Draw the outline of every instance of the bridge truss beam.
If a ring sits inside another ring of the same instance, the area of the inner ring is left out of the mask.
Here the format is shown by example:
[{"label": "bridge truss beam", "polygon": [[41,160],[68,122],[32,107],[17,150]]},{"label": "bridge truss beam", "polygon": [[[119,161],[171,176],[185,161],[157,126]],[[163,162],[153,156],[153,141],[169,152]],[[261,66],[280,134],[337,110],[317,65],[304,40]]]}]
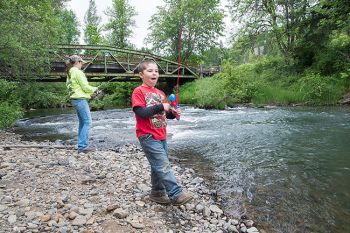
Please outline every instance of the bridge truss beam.
[{"label": "bridge truss beam", "polygon": [[51,49],[51,53],[50,62],[51,66],[49,74],[46,75],[37,79],[37,81],[46,82],[63,82],[66,80],[65,65],[64,61],[72,54],[78,54],[85,60],[88,62],[83,68],[84,72],[90,82],[110,82],[133,81],[141,81],[137,72],[137,67],[144,59],[153,59],[159,66],[160,81],[175,80],[178,76],[178,71],[180,68],[180,79],[183,81],[188,81],[193,80],[199,77],[196,73],[186,66],[182,64],[179,65],[175,62],[153,54],[127,49],[122,49],[109,46],[91,45],[59,45]]}]

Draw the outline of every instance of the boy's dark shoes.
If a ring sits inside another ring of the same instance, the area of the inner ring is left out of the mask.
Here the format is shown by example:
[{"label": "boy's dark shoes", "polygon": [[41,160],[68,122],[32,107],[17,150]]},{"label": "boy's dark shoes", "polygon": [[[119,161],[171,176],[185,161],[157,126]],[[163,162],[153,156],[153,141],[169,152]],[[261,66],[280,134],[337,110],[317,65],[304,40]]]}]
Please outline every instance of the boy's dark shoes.
[{"label": "boy's dark shoes", "polygon": [[95,146],[91,146],[89,147],[84,149],[80,151],[77,152],[80,153],[84,153],[87,154],[85,153],[95,152],[96,151],[96,147]]},{"label": "boy's dark shoes", "polygon": [[188,202],[193,199],[193,194],[189,192],[182,192],[174,202],[173,200],[173,205],[178,206],[182,205]]},{"label": "boy's dark shoes", "polygon": [[151,191],[151,194],[149,196],[150,200],[157,203],[162,204],[170,204],[171,201],[170,200],[165,192],[159,191]]}]

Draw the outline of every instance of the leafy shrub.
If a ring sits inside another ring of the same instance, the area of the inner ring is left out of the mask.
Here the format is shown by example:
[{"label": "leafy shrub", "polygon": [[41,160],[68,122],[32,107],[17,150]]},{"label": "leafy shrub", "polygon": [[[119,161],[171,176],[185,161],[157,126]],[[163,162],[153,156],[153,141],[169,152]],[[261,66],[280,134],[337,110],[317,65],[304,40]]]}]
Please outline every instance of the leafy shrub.
[{"label": "leafy shrub", "polygon": [[200,107],[209,108],[217,108],[222,109],[228,106],[232,106],[237,103],[244,103],[249,102],[256,91],[260,82],[252,64],[246,64],[235,67],[228,63],[226,63],[222,72],[214,76],[197,80],[193,83],[184,85],[181,91],[181,97],[186,103],[195,104]]},{"label": "leafy shrub", "polygon": [[0,116],[1,114],[0,121],[0,128],[4,128],[12,126],[15,121],[23,116],[23,111],[19,105],[17,104],[11,104],[7,102],[1,102],[0,105]]},{"label": "leafy shrub", "polygon": [[303,77],[301,77],[298,83],[300,91],[303,95],[303,101],[308,104],[322,104],[320,103],[329,104],[333,104],[337,103],[345,91],[345,86],[346,80],[343,78],[339,78],[332,76],[333,77],[327,76],[322,76],[319,74],[308,71]]},{"label": "leafy shrub", "polygon": [[105,107],[123,107],[130,106],[131,104],[131,99],[132,93],[135,87],[139,85],[139,83],[136,83],[125,82],[121,83],[107,83],[102,85],[101,88],[105,93],[106,94],[103,99],[103,103]]},{"label": "leafy shrub", "polygon": [[245,64],[238,66],[234,67],[228,64],[224,66],[223,72],[218,75],[218,77],[226,79],[226,87],[227,93],[226,98],[227,96],[228,105],[232,105],[236,103],[246,103],[250,102],[252,97],[256,91],[261,81],[257,73],[256,73],[254,64]]},{"label": "leafy shrub", "polygon": [[187,83],[181,86],[180,87],[179,101],[180,103],[191,104],[195,105],[197,101],[197,92],[198,88],[196,86],[196,82],[189,82],[191,83]]},{"label": "leafy shrub", "polygon": [[25,109],[34,108],[52,108],[64,106],[68,101],[68,95],[66,87],[64,83],[57,83],[53,84],[45,83],[47,84],[32,83],[28,83],[18,91],[17,96],[21,99],[22,105]]}]

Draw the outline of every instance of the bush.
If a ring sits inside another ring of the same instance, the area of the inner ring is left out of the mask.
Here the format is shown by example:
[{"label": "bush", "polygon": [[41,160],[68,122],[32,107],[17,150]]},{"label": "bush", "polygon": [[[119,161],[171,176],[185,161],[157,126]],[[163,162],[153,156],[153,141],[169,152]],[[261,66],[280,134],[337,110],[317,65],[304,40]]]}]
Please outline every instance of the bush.
[{"label": "bush", "polygon": [[347,80],[345,78],[325,76],[321,76],[320,74],[308,71],[302,76],[298,82],[299,89],[303,96],[303,101],[307,104],[336,104],[345,92],[346,88],[346,84]]},{"label": "bush", "polygon": [[101,88],[106,95],[104,97],[102,101],[104,106],[107,107],[127,107],[131,105],[131,98],[134,88],[140,85],[139,83],[123,82],[121,83],[107,83],[102,85]]},{"label": "bush", "polygon": [[10,105],[8,102],[4,102],[0,103],[0,116],[1,114],[0,121],[0,128],[4,128],[12,126],[15,121],[20,118],[23,117],[23,111],[19,105],[15,104]]},{"label": "bush", "polygon": [[246,103],[250,102],[252,97],[256,91],[262,80],[260,80],[259,75],[256,73],[254,64],[244,64],[236,67],[226,64],[222,72],[218,76],[227,80],[226,83],[227,97],[226,95],[228,105],[232,105],[236,103]]},{"label": "bush", "polygon": [[60,107],[64,105],[68,102],[68,94],[67,89],[64,83],[44,83],[46,84],[38,83],[30,83],[20,90],[19,96],[22,100],[22,106],[27,109],[32,108],[53,108]]},{"label": "bush", "polygon": [[190,104],[194,104],[200,107],[207,108],[215,108],[222,109],[228,106],[232,106],[237,103],[245,103],[249,102],[256,91],[259,84],[259,79],[254,69],[254,65],[248,64],[242,65],[235,67],[228,63],[226,63],[222,72],[214,76],[197,80],[192,83],[184,85],[181,90],[181,101]]}]

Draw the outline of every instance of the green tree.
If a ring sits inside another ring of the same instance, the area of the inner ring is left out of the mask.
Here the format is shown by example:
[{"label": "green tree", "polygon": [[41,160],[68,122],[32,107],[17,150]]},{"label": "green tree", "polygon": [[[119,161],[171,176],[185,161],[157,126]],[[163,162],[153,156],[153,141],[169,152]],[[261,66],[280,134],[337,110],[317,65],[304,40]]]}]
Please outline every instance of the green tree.
[{"label": "green tree", "polygon": [[[73,13],[66,10],[64,7],[65,0],[32,0],[30,1],[10,0],[0,1],[0,82],[0,115],[5,117],[0,122],[0,127],[5,127],[9,126],[17,119],[22,116],[25,99],[29,102],[34,102],[31,99],[32,93],[38,93],[38,89],[44,93],[43,89],[36,84],[28,81],[28,79],[46,74],[50,70],[49,56],[49,52],[53,45],[60,43],[70,43],[75,40],[77,33],[76,27],[76,22],[67,20],[75,17]],[[48,98],[41,96],[44,104],[50,104]],[[12,80],[10,82],[4,81],[4,79]],[[35,87],[29,89],[31,86]]]},{"label": "green tree", "polygon": [[63,5],[64,1],[59,1],[49,0],[43,1],[35,0],[29,1],[9,0],[7,1],[0,1],[0,32],[0,73],[2,77],[6,77],[14,80],[23,79],[23,77],[33,77],[47,72],[50,68],[48,63],[49,49],[53,44],[70,42],[68,38],[68,31],[64,30],[68,24],[63,24],[62,20],[64,13]]},{"label": "green tree", "polygon": [[305,20],[300,28],[299,35],[300,39],[297,44],[294,51],[298,66],[302,68],[311,67],[319,71],[324,75],[328,75],[343,71],[350,64],[350,6],[346,0],[335,0],[333,1],[320,1],[320,3],[314,7],[309,17]]},{"label": "green tree", "polygon": [[152,44],[154,51],[176,59],[180,49],[181,53],[181,60],[184,62],[191,60],[197,60],[199,55],[206,50],[219,44],[217,38],[222,35],[224,27],[223,19],[224,17],[224,12],[219,8],[220,0],[165,0],[165,6],[158,7],[158,12],[150,19],[150,28],[151,32],[147,37],[145,42]]},{"label": "green tree", "polygon": [[262,33],[271,32],[280,51],[283,54],[287,61],[292,57],[292,52],[294,49],[298,36],[298,32],[300,25],[308,16],[312,8],[318,1],[316,0],[305,0],[301,1],[291,0],[264,0],[260,1],[250,0],[228,0],[232,21],[237,23],[237,21],[241,24],[241,29],[238,33],[242,35],[243,34],[254,36],[258,35]]},{"label": "green tree", "polygon": [[79,43],[79,39],[80,33],[78,26],[79,24],[78,20],[76,16],[72,10],[62,9],[62,10],[58,12],[58,22],[57,26],[58,34],[58,43],[61,44],[68,44]]},{"label": "green tree", "polygon": [[136,14],[135,8],[128,4],[128,0],[113,0],[113,6],[108,8],[105,13],[109,18],[109,23],[106,24],[104,28],[109,33],[107,36],[107,40],[110,45],[121,48],[128,47],[132,47],[131,42],[130,44],[129,39],[132,34],[132,28],[135,24],[135,20],[133,18]]},{"label": "green tree", "polygon": [[84,34],[84,40],[86,44],[97,44],[101,43],[102,39],[100,27],[99,25],[101,21],[101,19],[97,14],[97,10],[96,5],[94,0],[90,0],[89,5],[89,7],[85,15],[84,20],[85,25]]}]

